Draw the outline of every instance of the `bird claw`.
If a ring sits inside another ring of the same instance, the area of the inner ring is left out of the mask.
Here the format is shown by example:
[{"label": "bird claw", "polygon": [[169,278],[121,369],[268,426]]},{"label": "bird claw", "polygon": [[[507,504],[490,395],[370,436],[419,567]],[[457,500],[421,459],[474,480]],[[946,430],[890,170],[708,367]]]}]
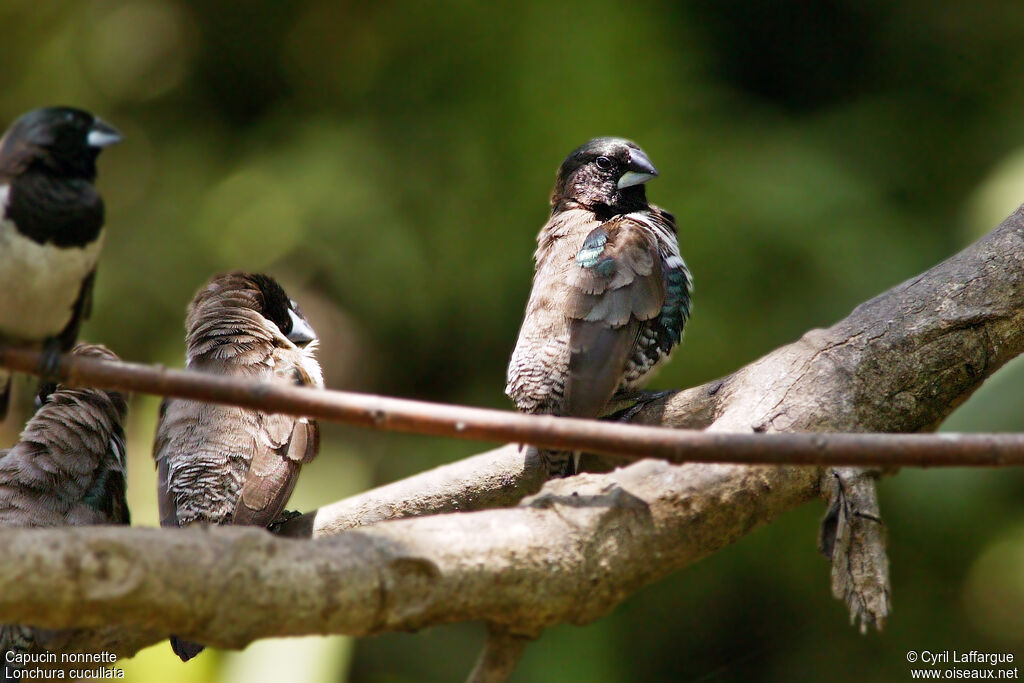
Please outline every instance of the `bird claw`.
[{"label": "bird claw", "polygon": [[63,351],[60,341],[56,338],[47,340],[42,351],[38,369],[40,377],[34,401],[34,406],[37,411],[45,404],[48,398],[56,389],[60,378],[59,374]]},{"label": "bird claw", "polygon": [[49,339],[46,342],[42,351],[38,369],[40,377],[42,383],[57,383],[60,379],[59,373],[63,352],[60,341],[56,339]]},{"label": "bird claw", "polygon": [[642,392],[634,398],[634,402],[630,405],[608,416],[609,420],[629,422],[650,403],[664,398],[674,393],[673,391],[667,390],[662,391]]},{"label": "bird claw", "polygon": [[269,524],[267,528],[270,532],[275,534],[279,532],[281,527],[288,522],[302,516],[303,513],[296,511],[291,511],[285,510],[272,522]]},{"label": "bird claw", "polygon": [[51,394],[57,390],[57,384],[54,382],[41,382],[38,384],[36,394],[34,398],[34,406],[37,411],[44,405],[45,405]]}]

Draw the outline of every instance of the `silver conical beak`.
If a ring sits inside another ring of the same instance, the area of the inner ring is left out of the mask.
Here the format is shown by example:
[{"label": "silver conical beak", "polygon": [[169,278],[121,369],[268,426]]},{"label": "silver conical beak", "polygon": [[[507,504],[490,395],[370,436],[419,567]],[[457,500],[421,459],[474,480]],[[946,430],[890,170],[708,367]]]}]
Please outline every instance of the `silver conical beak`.
[{"label": "silver conical beak", "polygon": [[308,322],[297,314],[290,308],[288,312],[292,322],[292,330],[286,337],[298,346],[302,346],[308,344],[316,339],[317,335]]},{"label": "silver conical beak", "polygon": [[636,149],[630,149],[630,160],[626,172],[622,175],[617,184],[617,188],[621,189],[645,183],[658,175],[657,171],[650,160],[643,151]]},{"label": "silver conical beak", "polygon": [[117,143],[121,141],[122,137],[119,131],[99,118],[96,118],[91,126],[87,135],[87,144],[92,147],[99,148],[103,148]]}]

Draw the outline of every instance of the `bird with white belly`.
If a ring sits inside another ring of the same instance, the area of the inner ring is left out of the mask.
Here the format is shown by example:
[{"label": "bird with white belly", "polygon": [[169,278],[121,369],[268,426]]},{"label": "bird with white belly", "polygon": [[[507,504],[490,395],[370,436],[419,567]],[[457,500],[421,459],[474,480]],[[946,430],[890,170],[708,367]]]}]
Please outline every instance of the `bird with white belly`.
[{"label": "bird with white belly", "polygon": [[[27,112],[11,126],[0,141],[0,342],[40,347],[44,349],[43,374],[52,380],[60,355],[73,347],[83,320],[89,316],[96,267],[103,240],[104,203],[95,186],[96,160],[102,149],[121,140],[118,131],[90,113],[69,107],[50,107]],[[6,416],[10,395],[10,372],[0,368],[0,419]]]}]

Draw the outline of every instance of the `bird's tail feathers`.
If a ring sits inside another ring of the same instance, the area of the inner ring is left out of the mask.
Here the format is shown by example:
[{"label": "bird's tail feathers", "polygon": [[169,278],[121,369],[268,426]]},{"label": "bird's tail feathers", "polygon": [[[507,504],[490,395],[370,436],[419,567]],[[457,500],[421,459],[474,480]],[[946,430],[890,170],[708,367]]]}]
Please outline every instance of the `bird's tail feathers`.
[{"label": "bird's tail feathers", "polygon": [[183,662],[187,662],[204,650],[205,646],[194,642],[184,640],[176,636],[172,635],[169,640],[173,651]]},{"label": "bird's tail feathers", "polygon": [[539,450],[547,466],[549,477],[568,477],[578,473],[578,460],[581,453],[577,452],[543,449]]}]

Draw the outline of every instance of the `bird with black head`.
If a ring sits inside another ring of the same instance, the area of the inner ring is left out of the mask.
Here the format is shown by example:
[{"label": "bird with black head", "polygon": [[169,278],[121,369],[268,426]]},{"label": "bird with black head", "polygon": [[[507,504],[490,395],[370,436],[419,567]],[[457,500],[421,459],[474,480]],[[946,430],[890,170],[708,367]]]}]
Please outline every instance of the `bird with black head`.
[{"label": "bird with black head", "polygon": [[[60,353],[68,351],[77,339],[80,326],[89,314],[97,263],[103,242],[105,210],[102,198],[94,185],[97,157],[103,149],[122,140],[117,130],[88,112],[67,107],[51,107],[32,111],[19,118],[0,140],[0,293],[0,342],[44,347],[43,376],[53,379]],[[0,420],[5,416],[9,405],[10,373],[0,368]]]},{"label": "bird with black head", "polygon": [[[691,309],[692,278],[680,254],[674,216],[648,202],[644,185],[658,174],[648,156],[632,141],[608,137],[592,139],[572,152],[560,166],[551,198],[551,216],[538,235],[533,286],[507,374],[506,392],[521,412],[588,418],[603,416],[635,395],[679,343]],[[580,455],[544,450],[551,474],[564,476],[576,472]]]},{"label": "bird with black head", "polygon": [[[316,421],[250,409],[168,398],[161,405],[154,448],[158,477],[158,498],[162,527],[181,527],[198,524],[270,526],[278,519],[294,488],[302,465],[313,460],[319,449],[319,430]],[[314,354],[318,338],[299,307],[275,280],[265,275],[236,272],[216,276],[196,294],[188,309],[186,343],[187,369],[247,379],[321,388],[323,384],[321,369]],[[184,662],[199,653],[204,646],[171,636],[172,648]]]}]

